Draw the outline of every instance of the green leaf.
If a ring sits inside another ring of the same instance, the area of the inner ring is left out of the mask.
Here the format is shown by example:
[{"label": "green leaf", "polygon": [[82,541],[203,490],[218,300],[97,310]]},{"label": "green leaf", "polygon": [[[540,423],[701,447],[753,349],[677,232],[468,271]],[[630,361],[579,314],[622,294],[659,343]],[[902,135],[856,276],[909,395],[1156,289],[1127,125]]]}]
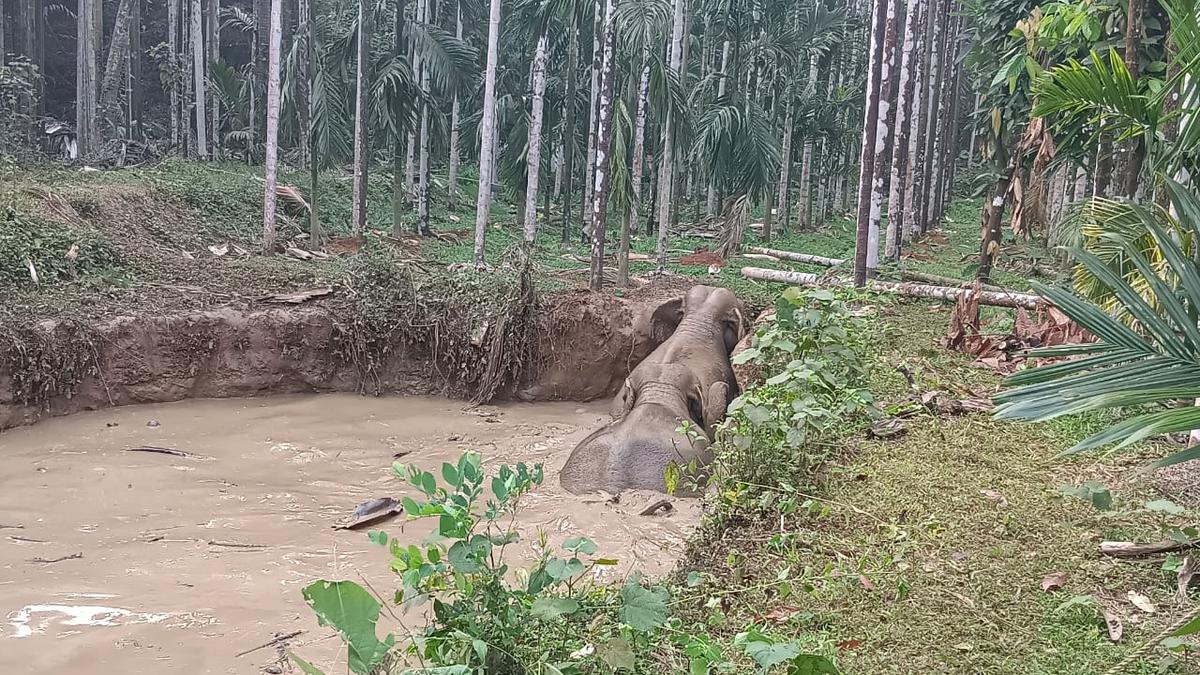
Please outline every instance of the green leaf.
[{"label": "green leaf", "polygon": [[1182,627],[1171,633],[1171,637],[1183,637],[1195,634],[1200,632],[1200,617],[1197,617]]},{"label": "green leaf", "polygon": [[395,636],[389,633],[382,643],[375,634],[381,606],[366,590],[353,582],[347,581],[334,582],[318,581],[303,589],[303,596],[316,614],[320,625],[333,628],[340,633],[348,648],[349,668],[360,675],[367,675],[381,663],[395,642]]},{"label": "green leaf", "polygon": [[787,675],[840,675],[840,672],[830,660],[822,656],[809,654],[800,654],[791,660],[788,665]]},{"label": "green leaf", "polygon": [[469,541],[461,540],[454,543],[447,552],[447,558],[452,567],[458,572],[465,574],[476,574],[480,569],[479,561],[491,548],[490,540],[483,536],[476,536]]},{"label": "green leaf", "polygon": [[1180,515],[1186,512],[1186,508],[1167,499],[1160,499],[1147,502],[1145,508],[1151,511],[1164,513],[1172,515]]},{"label": "green leaf", "polygon": [[621,621],[636,630],[647,632],[655,629],[665,624],[668,617],[668,609],[667,602],[669,595],[667,591],[657,588],[651,590],[643,588],[636,580],[632,580],[622,588],[621,595],[622,604],[620,612]]},{"label": "green leaf", "polygon": [[636,666],[635,659],[632,648],[628,641],[620,638],[614,638],[597,646],[597,654],[602,661],[614,670],[626,670],[633,671]]},{"label": "green leaf", "polygon": [[386,546],[388,541],[388,536],[386,532],[380,531],[370,531],[368,534],[368,539],[374,544],[382,546]]},{"label": "green leaf", "polygon": [[432,497],[435,495],[437,487],[435,477],[430,473],[426,472],[422,472],[417,476],[415,478],[419,489],[428,496]]},{"label": "green leaf", "polygon": [[572,537],[564,541],[562,547],[565,550],[576,554],[593,555],[598,549],[596,543],[592,540],[586,537]]},{"label": "green leaf", "polygon": [[540,619],[551,621],[565,615],[572,615],[580,609],[580,604],[572,598],[550,597],[541,597],[534,601],[531,608],[531,615]]},{"label": "green leaf", "polygon": [[300,669],[306,675],[326,675],[323,671],[304,660],[293,653],[288,652],[289,657]]},{"label": "green leaf", "polygon": [[701,574],[697,571],[693,570],[688,573],[686,580],[686,585],[690,588],[694,588],[700,585],[702,579]]},{"label": "green leaf", "polygon": [[446,483],[452,487],[457,489],[460,485],[461,477],[455,465],[448,463],[443,463],[442,468],[442,476]]},{"label": "green leaf", "polygon": [[615,566],[619,564],[619,560],[615,559],[605,558],[596,559],[593,564],[599,566]]},{"label": "green leaf", "polygon": [[553,558],[547,562],[545,568],[546,574],[552,579],[556,581],[566,581],[580,574],[584,571],[584,565],[579,559],[575,558],[567,559]]},{"label": "green leaf", "polygon": [[749,348],[732,357],[731,362],[734,365],[741,365],[759,357],[762,353],[756,348]]},{"label": "green leaf", "polygon": [[746,653],[764,672],[776,665],[788,662],[800,655],[800,648],[796,643],[791,642],[776,644],[764,641],[755,640],[744,643],[743,648]]}]

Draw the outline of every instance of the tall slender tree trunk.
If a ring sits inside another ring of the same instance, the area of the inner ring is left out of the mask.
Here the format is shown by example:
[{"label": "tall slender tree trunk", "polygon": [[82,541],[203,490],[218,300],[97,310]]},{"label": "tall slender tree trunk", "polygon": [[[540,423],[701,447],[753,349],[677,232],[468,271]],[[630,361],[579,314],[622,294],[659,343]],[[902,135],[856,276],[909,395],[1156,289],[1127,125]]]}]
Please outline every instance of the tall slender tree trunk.
[{"label": "tall slender tree trunk", "polygon": [[585,168],[583,205],[582,209],[583,239],[586,244],[592,236],[592,209],[598,114],[598,98],[603,55],[601,38],[602,30],[602,5],[596,1],[593,25],[593,58],[591,72],[591,80],[588,142]]},{"label": "tall slender tree trunk", "polygon": [[624,287],[629,285],[629,259],[630,239],[634,230],[640,222],[640,216],[645,145],[645,131],[651,70],[649,60],[649,50],[647,45],[642,54],[642,67],[638,90],[631,173],[631,187],[632,191],[630,208],[621,232],[620,255],[618,263],[618,285]]},{"label": "tall slender tree trunk", "polygon": [[932,24],[939,0],[919,0],[921,14],[916,34],[912,102],[913,113],[909,120],[907,158],[904,170],[903,210],[900,233],[902,240],[906,242],[914,241],[920,232],[919,192],[922,186],[922,175],[926,142],[925,133],[928,115],[928,100],[927,91],[931,53],[931,40]]},{"label": "tall slender tree trunk", "polygon": [[[460,102],[457,88],[453,95],[451,110],[449,149],[448,184],[448,209],[454,210],[457,197],[458,187],[460,124]],[[455,14],[456,36],[461,41],[463,33],[461,6],[461,0],[455,0]]]},{"label": "tall slender tree trunk", "polygon": [[1005,150],[997,138],[997,149],[996,164],[1003,172],[998,178],[991,194],[990,201],[985,204],[982,215],[982,232],[977,279],[985,283],[989,283],[1002,239],[1002,225],[1007,196],[1011,185],[1011,178],[1016,167],[1005,156]]},{"label": "tall slender tree trunk", "polygon": [[[418,199],[418,233],[426,237],[432,233],[430,225],[430,194],[429,190],[430,178],[430,112],[428,102],[423,102],[421,108],[420,147]],[[420,85],[427,101],[430,94],[430,66],[422,60],[421,67]],[[422,21],[428,24],[433,23],[436,12],[436,0],[423,0],[423,12]]]},{"label": "tall slender tree trunk", "polygon": [[946,17],[941,36],[940,51],[941,55],[937,86],[937,104],[933,111],[933,135],[931,146],[928,186],[925,196],[926,228],[933,229],[939,224],[941,217],[940,207],[942,203],[941,194],[943,189],[944,169],[948,159],[949,124],[955,91],[952,86],[956,84],[954,72],[957,64],[957,46],[959,42],[956,27],[957,17]]},{"label": "tall slender tree trunk", "polygon": [[779,228],[780,233],[787,233],[790,228],[790,190],[791,180],[793,132],[795,124],[794,116],[793,85],[789,84],[786,88],[787,98],[782,143],[780,176],[777,190],[778,194]]},{"label": "tall slender tree trunk", "polygon": [[[726,94],[731,44],[730,40],[724,40],[722,46],[717,96],[718,100],[723,100]],[[717,207],[717,192],[715,182],[710,179],[707,184],[705,215],[712,218],[715,214]],[[786,135],[791,131],[785,131]]]},{"label": "tall slender tree trunk", "polygon": [[122,127],[124,122],[121,103],[119,98],[122,77],[127,73],[126,65],[130,59],[131,21],[132,6],[136,4],[135,0],[121,0],[114,25],[103,78],[100,89],[100,100],[99,111],[109,128],[116,129]]},{"label": "tall slender tree trunk", "polygon": [[887,194],[887,162],[891,153],[889,144],[892,140],[895,111],[895,89],[892,85],[895,70],[896,38],[901,0],[889,0],[887,11],[884,50],[880,75],[880,97],[874,153],[874,165],[871,186],[866,267],[868,277],[873,278],[878,265],[882,206]]},{"label": "tall slender tree trunk", "polygon": [[307,56],[306,63],[306,74],[309,96],[305,103],[308,109],[307,122],[309,126],[308,135],[309,150],[308,154],[309,168],[310,196],[309,228],[310,240],[313,246],[321,246],[324,240],[324,235],[319,216],[319,174],[320,160],[315,129],[315,113],[314,98],[311,94],[315,89],[317,70],[317,52],[316,48],[317,28],[316,0],[307,0],[307,21],[305,35]]},{"label": "tall slender tree trunk", "polygon": [[868,257],[870,242],[870,227],[874,188],[877,147],[885,145],[879,138],[880,109],[884,94],[882,82],[884,64],[886,60],[885,43],[891,0],[871,0],[871,12],[870,35],[868,46],[868,69],[859,180],[854,281],[857,286],[865,285],[868,275]]},{"label": "tall slender tree trunk", "polygon": [[[657,258],[657,273],[662,274],[666,272],[667,252],[667,241],[670,229],[670,221],[672,201],[674,153],[673,154],[674,132],[670,114],[664,119],[658,175],[659,184],[657,198],[658,221]],[[672,37],[670,47],[670,68],[677,74],[682,73],[683,63],[684,17],[686,13],[687,0],[673,0]]]},{"label": "tall slender tree trunk", "polygon": [[266,94],[268,61],[269,16],[272,0],[253,0],[254,4],[257,26],[254,56],[254,84],[252,100],[259,102],[255,105],[253,118],[254,142],[261,142],[265,135],[265,116],[262,112]]},{"label": "tall slender tree trunk", "polygon": [[356,87],[354,131],[354,160],[352,222],[352,236],[359,237],[365,232],[367,219],[367,200],[368,172],[370,149],[368,134],[369,122],[369,110],[368,106],[372,4],[367,0],[358,0],[358,29],[356,59]]},{"label": "tall slender tree trunk", "polygon": [[[408,191],[403,181],[406,177],[405,170],[412,165],[404,166],[406,134],[398,122],[403,116],[403,102],[397,98],[393,103],[393,116],[396,121],[392,147],[392,231],[394,236],[400,236],[404,229],[404,219],[403,215],[408,199]],[[409,51],[406,46],[405,31],[405,0],[397,0],[395,8],[393,27],[393,58],[398,59]],[[420,20],[420,3],[418,3],[417,20]],[[416,64],[410,61],[413,68],[417,68]],[[406,135],[411,140],[411,134]]]},{"label": "tall slender tree trunk", "polygon": [[576,127],[576,110],[575,99],[577,92],[579,45],[579,32],[577,27],[571,25],[568,49],[566,96],[566,116],[563,133],[564,151],[564,182],[562,194],[562,228],[561,245],[564,249],[571,243],[570,228],[572,214],[572,199],[575,167],[574,163]]},{"label": "tall slender tree trunk", "polygon": [[906,11],[904,35],[899,72],[899,83],[895,122],[896,137],[893,148],[888,206],[888,224],[885,241],[885,255],[891,260],[899,260],[904,229],[904,205],[906,182],[905,170],[908,166],[912,125],[915,109],[914,101],[916,58],[916,39],[924,0],[910,0]]},{"label": "tall slender tree trunk", "polygon": [[[409,129],[406,136],[404,175],[404,190],[405,198],[401,199],[400,190],[394,187],[394,198],[393,209],[396,231],[399,232],[399,224],[401,216],[401,203],[410,202],[415,195],[416,179],[416,155],[418,144],[415,130]],[[416,50],[415,41],[407,45],[409,60],[415,75],[421,71],[421,56]],[[417,0],[416,9],[416,21],[423,21],[425,6],[428,0]]]},{"label": "tall slender tree trunk", "polygon": [[97,69],[95,45],[96,36],[93,19],[95,0],[79,0],[77,19],[77,69],[76,92],[76,131],[80,158],[92,157],[100,147],[97,129],[97,96],[96,87]]},{"label": "tall slender tree trunk", "polygon": [[600,79],[597,131],[592,210],[591,275],[590,286],[593,291],[600,291],[603,286],[604,257],[609,197],[611,182],[610,150],[613,122],[615,81],[616,77],[616,40],[617,28],[615,23],[618,0],[606,0],[603,27],[603,61]]},{"label": "tall slender tree trunk", "polygon": [[[1121,140],[1118,151],[1120,158],[1120,170],[1117,177],[1119,195],[1131,198],[1136,195],[1145,153],[1144,140],[1139,137]],[[1135,82],[1140,76],[1140,56],[1144,24],[1145,0],[1127,0],[1126,32],[1124,38],[1124,61],[1126,66]]]},{"label": "tall slender tree trunk", "polygon": [[496,73],[498,61],[498,47],[501,16],[501,0],[490,0],[487,55],[484,82],[484,95],[481,124],[481,148],[479,190],[477,203],[474,260],[477,267],[482,267],[486,264],[485,253],[485,240],[490,214],[494,166],[496,98]]},{"label": "tall slender tree trunk", "polygon": [[128,93],[129,97],[128,108],[128,138],[132,140],[144,138],[143,129],[142,53],[142,39],[141,0],[134,0],[131,7],[130,28],[130,56],[128,60],[128,70],[129,74]]},{"label": "tall slender tree trunk", "polygon": [[923,162],[917,194],[919,198],[917,206],[917,226],[922,233],[928,230],[933,224],[930,219],[928,195],[932,187],[935,156],[935,145],[939,120],[940,96],[945,57],[945,35],[949,9],[949,0],[931,0],[936,7],[933,11],[933,29],[929,37],[929,43],[931,55],[927,77],[927,100],[924,138],[925,146],[922,156]]},{"label": "tall slender tree trunk", "polygon": [[[220,61],[220,0],[209,0],[209,9],[206,39],[208,50],[206,73],[211,71],[211,64]],[[213,158],[217,157],[220,144],[221,115],[219,98],[214,88],[209,91],[210,120],[210,139]],[[307,149],[307,115],[301,113],[301,145]],[[301,0],[301,24],[306,26],[308,10],[307,6],[310,0]],[[310,89],[303,88],[303,100],[308,101],[310,97]],[[305,106],[301,105],[301,110],[306,110]]]},{"label": "tall slender tree trunk", "polygon": [[191,12],[190,16],[193,83],[195,126],[197,143],[196,148],[196,155],[201,159],[208,159],[208,153],[206,112],[208,101],[206,90],[206,84],[205,53],[203,31],[203,13],[201,0],[191,0]]},{"label": "tall slender tree trunk", "polygon": [[547,67],[548,37],[544,30],[538,37],[532,69],[532,83],[533,87],[528,137],[528,148],[526,162],[527,180],[525,202],[524,239],[528,250],[532,250],[537,228],[536,206],[538,195],[540,178],[543,111],[547,76],[546,71]]},{"label": "tall slender tree trunk", "polygon": [[[812,216],[812,201],[811,186],[813,178],[814,142],[811,134],[806,134],[802,153],[800,182],[798,198],[800,210],[800,226],[803,230],[813,227]],[[808,75],[805,93],[806,100],[811,100],[815,97],[818,72],[817,54],[813,53],[810,57]]]},{"label": "tall slender tree trunk", "polygon": [[[168,22],[167,26],[168,40],[168,49],[172,67],[173,78],[171,84],[169,121],[171,142],[177,149],[180,145],[180,99],[179,95],[180,85],[180,69],[178,43],[178,31],[180,15],[180,4],[183,0],[168,0]],[[252,106],[251,116],[254,112]]]},{"label": "tall slender tree trunk", "polygon": [[[275,246],[276,195],[278,164],[278,136],[281,101],[281,46],[282,36],[281,5],[284,0],[271,0],[269,20],[267,86],[266,100],[265,141],[264,151],[265,161],[264,172],[265,176],[263,254],[270,254]],[[199,0],[194,0],[193,28],[198,34]],[[204,107],[204,98],[197,93],[197,109],[202,111]],[[203,138],[204,126],[202,120],[197,126],[199,136]],[[196,54],[201,53],[197,47]]]}]

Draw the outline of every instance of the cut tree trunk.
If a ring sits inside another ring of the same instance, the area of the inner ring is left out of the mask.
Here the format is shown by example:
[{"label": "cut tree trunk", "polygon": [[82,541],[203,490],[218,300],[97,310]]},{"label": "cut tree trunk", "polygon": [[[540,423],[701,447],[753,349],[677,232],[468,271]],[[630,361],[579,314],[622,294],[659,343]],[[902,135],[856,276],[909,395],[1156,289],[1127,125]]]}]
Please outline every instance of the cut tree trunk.
[{"label": "cut tree trunk", "polygon": [[265,180],[264,203],[263,250],[265,254],[271,253],[275,244],[276,195],[278,162],[278,137],[280,110],[281,88],[280,80],[282,27],[281,22],[281,5],[284,0],[272,0],[269,20],[268,57],[265,136]]},{"label": "cut tree trunk", "polygon": [[791,261],[833,267],[839,266],[848,261],[841,259],[774,249],[759,247],[749,247],[748,250],[753,253],[770,256]]},{"label": "cut tree trunk", "polygon": [[[975,293],[982,304],[1001,307],[1033,309],[1049,304],[1047,300],[1037,295],[1014,293],[1000,293],[988,291],[975,291],[969,288],[960,288],[933,286],[909,283],[899,283],[876,280],[871,280],[864,286],[869,290],[921,298],[935,299],[946,302],[955,302],[965,295]],[[742,275],[747,279],[831,288],[848,288],[857,285],[849,279],[797,272],[793,272],[746,267],[741,270]]]},{"label": "cut tree trunk", "polygon": [[479,184],[476,214],[475,244],[473,257],[475,265],[480,268],[486,266],[485,242],[490,213],[494,165],[493,156],[495,148],[496,76],[498,56],[499,29],[501,17],[501,0],[490,0],[487,51],[484,82],[484,94],[481,125],[481,150]]},{"label": "cut tree trunk", "polygon": [[354,159],[352,221],[352,236],[358,237],[366,230],[368,170],[370,148],[368,139],[369,117],[368,99],[369,89],[369,47],[370,43],[372,6],[368,0],[358,0],[358,19],[359,25],[356,55],[356,86],[354,130]]}]

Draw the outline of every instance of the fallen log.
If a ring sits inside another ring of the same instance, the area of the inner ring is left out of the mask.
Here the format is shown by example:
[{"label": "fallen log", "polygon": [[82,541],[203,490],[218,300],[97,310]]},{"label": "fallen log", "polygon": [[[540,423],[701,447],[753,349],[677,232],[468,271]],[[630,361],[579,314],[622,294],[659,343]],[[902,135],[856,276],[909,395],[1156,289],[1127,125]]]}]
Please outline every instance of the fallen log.
[{"label": "fallen log", "polygon": [[[942,286],[953,287],[969,287],[975,282],[951,277],[921,272],[913,270],[905,270],[901,272],[901,278],[906,281],[913,281]],[[986,291],[1009,294],[1014,292],[1011,290],[987,284],[983,284],[981,288]]]},{"label": "fallen log", "polygon": [[758,247],[749,247],[749,250],[754,253],[771,256],[775,258],[804,263],[833,267],[841,265],[847,261],[843,259],[832,258],[808,254]]},{"label": "fallen log", "polygon": [[1101,554],[1117,558],[1128,559],[1147,557],[1179,552],[1200,546],[1200,540],[1182,542],[1171,540],[1167,540],[1159,542],[1138,544],[1131,542],[1103,541],[1098,548]]},{"label": "fallen log", "polygon": [[[786,283],[808,286],[817,286],[835,288],[848,288],[854,285],[851,279],[818,276],[814,274],[773,270],[750,267],[746,267],[741,270],[742,275],[748,279]],[[913,297],[935,299],[947,302],[954,302],[963,296],[974,291],[964,288],[955,288],[907,283],[898,283],[873,280],[868,282],[866,288],[874,291],[897,294]],[[979,302],[988,305],[1015,308],[1036,309],[1039,305],[1050,304],[1045,299],[1035,295],[1014,293],[1002,293],[986,291],[978,291]]]}]

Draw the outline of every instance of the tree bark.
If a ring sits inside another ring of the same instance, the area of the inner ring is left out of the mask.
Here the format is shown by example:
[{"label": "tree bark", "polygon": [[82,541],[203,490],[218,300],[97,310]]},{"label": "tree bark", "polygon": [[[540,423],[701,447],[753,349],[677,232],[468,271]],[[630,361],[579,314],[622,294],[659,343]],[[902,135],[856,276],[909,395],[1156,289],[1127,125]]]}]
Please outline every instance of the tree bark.
[{"label": "tree bark", "polygon": [[[719,102],[726,96],[731,45],[730,40],[724,40],[722,46],[717,97]],[[711,218],[716,213],[717,199],[716,184],[710,179],[707,185],[705,215]]]},{"label": "tree bark", "polygon": [[[800,182],[798,198],[800,209],[800,229],[810,229],[814,224],[812,220],[812,193],[811,188],[813,172],[814,152],[814,141],[811,134],[806,134],[802,155]],[[819,72],[818,67],[817,56],[815,53],[810,56],[808,78],[806,83],[805,98],[810,101],[815,98],[817,80]]]},{"label": "tree bark", "polygon": [[793,85],[789,83],[786,88],[787,98],[782,142],[780,176],[777,190],[778,196],[778,210],[780,214],[778,225],[779,233],[787,233],[790,228],[790,193],[792,158],[793,131],[795,124],[794,114]]},{"label": "tree bark", "polygon": [[864,120],[863,125],[858,199],[854,277],[855,285],[861,286],[866,283],[868,272],[867,266],[870,241],[870,228],[876,147],[883,144],[877,142],[881,100],[883,96],[881,81],[885,57],[884,50],[890,0],[871,0],[871,15],[870,34],[868,50],[869,57]]},{"label": "tree bark", "polygon": [[[658,173],[659,185],[657,199],[658,220],[657,257],[657,271],[660,275],[666,272],[667,252],[667,241],[669,233],[672,200],[674,155],[673,151],[674,133],[671,117],[669,111],[663,123],[663,134]],[[670,48],[670,68],[677,74],[682,72],[682,56],[684,33],[684,20],[687,0],[673,0],[672,38]]]},{"label": "tree bark", "polygon": [[132,5],[136,4],[136,0],[121,0],[114,25],[102,83],[100,90],[100,114],[112,129],[121,128],[124,122],[119,96],[122,76],[126,74],[126,65],[130,59],[131,21]]},{"label": "tree bark", "polygon": [[597,292],[603,288],[604,257],[609,197],[611,183],[610,148],[612,135],[614,104],[614,92],[616,76],[616,43],[617,29],[615,22],[618,0],[606,0],[604,17],[603,58],[599,92],[596,148],[592,210],[592,244],[590,288]]},{"label": "tree bark", "polygon": [[598,102],[603,53],[601,41],[602,27],[602,4],[594,2],[595,11],[593,25],[593,58],[591,72],[591,80],[588,142],[585,169],[584,186],[585,190],[582,205],[583,240],[586,244],[592,237],[592,212],[598,116]]},{"label": "tree bark", "polygon": [[[268,55],[264,157],[265,161],[264,171],[265,177],[264,206],[263,252],[268,255],[273,251],[275,243],[276,198],[278,162],[278,135],[281,100],[281,86],[280,82],[282,29],[281,20],[281,5],[284,0],[271,0],[269,20]],[[203,99],[198,93],[197,98],[199,109],[203,110]],[[199,7],[195,6],[194,17],[199,18]],[[198,124],[199,134],[203,135],[203,124]],[[200,0],[193,0],[197,6]]]},{"label": "tree bark", "polygon": [[977,279],[985,283],[989,282],[1002,239],[1002,226],[1007,197],[1011,186],[1011,181],[1015,168],[1015,160],[1010,163],[1005,161],[1002,149],[997,157],[997,165],[1006,166],[1005,172],[997,179],[989,202],[985,204],[982,214],[982,232]]},{"label": "tree bark", "polygon": [[310,241],[313,246],[320,246],[324,241],[324,234],[320,221],[318,204],[319,172],[320,160],[314,124],[315,112],[312,94],[315,88],[317,69],[316,49],[317,23],[316,0],[306,0],[307,4],[306,45],[307,56],[306,69],[309,97],[306,103],[308,108],[309,176],[310,187],[309,204],[309,227]]},{"label": "tree bark", "polygon": [[574,158],[576,118],[577,75],[579,51],[579,29],[573,25],[569,28],[570,34],[568,50],[566,97],[566,117],[563,134],[564,141],[564,183],[562,193],[562,229],[561,244],[564,248],[570,245],[570,228],[572,213],[572,198],[574,178]]},{"label": "tree bark", "polygon": [[[1045,305],[1049,302],[1040,296],[1017,293],[1001,293],[989,291],[975,291],[970,288],[960,288],[933,286],[911,283],[901,283],[872,280],[863,284],[869,290],[896,294],[912,297],[940,300],[946,302],[955,302],[960,298],[969,294],[976,294],[982,304],[1001,307],[1034,309]],[[746,267],[741,270],[741,275],[748,279],[831,288],[845,288],[858,285],[848,279],[805,273]]]},{"label": "tree bark", "polygon": [[[1138,136],[1120,142],[1118,151],[1121,169],[1118,174],[1118,189],[1121,196],[1132,198],[1136,194],[1144,158],[1145,150],[1144,140]],[[1145,0],[1128,0],[1127,5],[1126,30],[1124,38],[1124,62],[1134,81],[1138,80],[1140,73],[1140,55],[1144,26],[1144,16]]]},{"label": "tree bark", "polygon": [[645,135],[650,77],[649,48],[645,45],[642,57],[642,68],[638,91],[632,160],[631,179],[632,197],[627,221],[622,229],[621,253],[618,268],[618,286],[629,286],[629,258],[630,238],[640,222],[641,212],[642,186],[645,149]]},{"label": "tree bark", "polygon": [[951,122],[954,99],[957,94],[956,87],[957,48],[959,44],[957,25],[958,17],[945,17],[940,49],[941,57],[938,84],[938,105],[935,109],[934,134],[932,146],[930,176],[928,180],[929,188],[926,192],[926,222],[928,228],[934,228],[941,222],[945,173],[945,165],[950,159],[948,151],[950,138],[954,132]]},{"label": "tree bark", "polygon": [[906,11],[904,35],[899,73],[898,96],[895,121],[896,139],[893,147],[888,205],[888,224],[885,241],[885,255],[892,260],[899,260],[904,229],[904,203],[907,178],[905,170],[908,166],[912,126],[912,122],[915,117],[914,93],[916,80],[916,39],[924,0],[910,0]]},{"label": "tree bark", "polygon": [[201,0],[191,0],[190,26],[191,30],[194,117],[197,143],[195,155],[201,159],[208,159],[207,126],[206,111],[207,105],[205,55],[203,31],[203,16]]},{"label": "tree bark", "polygon": [[93,20],[95,0],[79,0],[77,19],[77,68],[76,91],[76,131],[80,158],[88,158],[95,154],[99,146],[96,113],[97,100],[96,91],[97,66],[95,44],[96,37]]},{"label": "tree bark", "polygon": [[[431,177],[430,172],[430,112],[428,102],[423,102],[421,107],[419,181],[417,197],[418,201],[418,220],[417,233],[428,237],[432,232],[430,224],[430,200],[429,185]],[[421,67],[420,86],[427,100],[430,95],[430,84],[429,65],[422,60]],[[433,22],[436,11],[436,0],[423,0],[423,12],[422,21],[428,24]]]},{"label": "tree bark", "polygon": [[370,149],[368,136],[369,122],[369,112],[368,105],[370,57],[371,21],[372,6],[369,0],[358,0],[358,30],[356,56],[356,86],[354,130],[354,159],[352,221],[352,235],[357,238],[365,232],[367,219],[367,202],[368,170]]},{"label": "tree bark", "polygon": [[749,247],[749,252],[769,256],[776,258],[808,264],[812,264],[830,267],[834,267],[839,266],[848,261],[841,259],[774,249],[759,247]]},{"label": "tree bark", "polygon": [[494,165],[496,96],[496,74],[498,59],[498,47],[501,16],[501,0],[490,0],[487,55],[484,82],[484,95],[481,124],[481,148],[479,190],[477,203],[474,260],[476,266],[482,268],[486,263],[484,246],[490,213]]},{"label": "tree bark", "polygon": [[[403,102],[397,98],[393,103],[393,116],[396,120],[392,148],[392,228],[393,236],[401,236],[404,230],[404,219],[403,215],[408,199],[408,189],[403,180],[411,180],[411,163],[405,165],[406,148],[411,148],[412,134],[405,132],[399,121],[403,114]],[[393,59],[398,59],[403,55],[412,53],[406,45],[405,34],[405,0],[398,0],[396,4],[393,25]],[[419,67],[414,61],[410,60],[414,76],[419,77]],[[420,20],[421,2],[417,4],[417,20]],[[410,145],[405,144],[406,136]]]},{"label": "tree bark", "polygon": [[254,85],[252,99],[261,103],[255,108],[252,127],[255,133],[254,138],[256,142],[265,137],[265,117],[262,113],[262,103],[265,99],[268,73],[267,74],[268,62],[269,14],[271,10],[272,0],[253,0],[254,4],[257,27],[255,38],[254,67]]},{"label": "tree bark", "polygon": [[896,38],[901,0],[890,0],[886,15],[887,25],[885,33],[880,79],[880,99],[874,154],[874,163],[871,187],[866,268],[868,277],[874,277],[878,264],[882,207],[886,195],[887,163],[890,154],[890,145],[895,113],[895,93],[893,85]]},{"label": "tree bark", "polygon": [[[209,0],[206,40],[208,51],[207,62],[205,66],[206,73],[210,72],[211,64],[220,61],[220,0]],[[220,107],[219,98],[214,89],[209,89],[209,96],[210,116],[209,114],[211,154],[216,159],[220,143]],[[302,146],[307,149],[307,115],[301,114]],[[307,21],[307,5],[310,0],[301,0],[304,3],[302,25]],[[311,99],[311,88],[303,88],[303,101]]]},{"label": "tree bark", "polygon": [[[178,42],[180,13],[180,4],[183,0],[168,0],[168,20],[167,25],[169,57],[171,61],[172,77],[170,95],[170,108],[169,121],[171,142],[177,149],[180,144],[180,102],[179,95],[180,75]],[[251,116],[254,112],[252,106]]]},{"label": "tree bark", "polygon": [[928,196],[932,187],[935,156],[935,145],[939,120],[940,97],[943,66],[945,59],[944,42],[949,4],[946,0],[932,0],[933,29],[929,37],[930,61],[926,80],[928,101],[926,107],[927,112],[923,134],[924,148],[922,155],[923,162],[917,192],[918,197],[916,226],[922,234],[931,227]]},{"label": "tree bark", "polygon": [[543,111],[547,76],[546,69],[548,46],[548,35],[543,31],[538,37],[532,69],[532,81],[533,87],[528,137],[528,145],[526,161],[527,180],[525,201],[524,240],[530,251],[536,238],[537,222],[536,205],[538,197],[540,179]]},{"label": "tree bark", "polygon": [[[457,88],[453,95],[451,110],[449,149],[448,184],[447,202],[449,210],[454,210],[458,191],[459,149],[460,137],[460,102]],[[463,33],[461,9],[461,0],[455,0],[455,14],[456,36],[461,41]]]}]

